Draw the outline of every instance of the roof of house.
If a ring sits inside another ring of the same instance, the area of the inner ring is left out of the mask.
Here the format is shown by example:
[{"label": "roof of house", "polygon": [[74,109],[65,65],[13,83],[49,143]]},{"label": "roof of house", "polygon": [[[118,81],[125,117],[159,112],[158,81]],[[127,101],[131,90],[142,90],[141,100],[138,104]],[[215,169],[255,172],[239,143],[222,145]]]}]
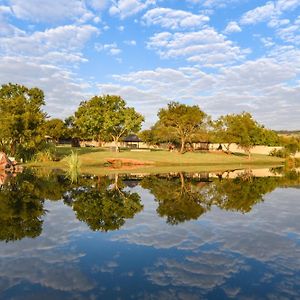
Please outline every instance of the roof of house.
[{"label": "roof of house", "polygon": [[137,135],[133,134],[129,135],[122,140],[125,142],[142,142],[142,141]]}]

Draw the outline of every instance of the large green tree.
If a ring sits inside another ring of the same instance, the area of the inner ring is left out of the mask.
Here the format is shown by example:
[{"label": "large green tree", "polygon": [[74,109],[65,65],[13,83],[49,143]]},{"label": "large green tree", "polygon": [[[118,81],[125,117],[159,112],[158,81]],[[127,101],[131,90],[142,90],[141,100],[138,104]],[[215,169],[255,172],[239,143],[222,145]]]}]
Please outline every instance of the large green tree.
[{"label": "large green tree", "polygon": [[186,142],[191,141],[193,135],[197,133],[205,123],[206,115],[197,105],[191,106],[183,104],[176,102],[170,102],[167,107],[162,109],[158,112],[159,122],[164,126],[168,128],[172,128],[176,134],[181,143],[181,147],[180,152],[183,153],[185,149]]},{"label": "large green tree", "polygon": [[126,106],[126,102],[119,96],[115,96],[106,96],[106,106],[107,108],[104,115],[104,127],[105,133],[113,139],[116,148],[116,152],[118,152],[118,143],[121,138],[131,133],[136,133],[141,130],[141,126],[144,121],[144,117],[140,114],[136,112],[134,108]]},{"label": "large green tree", "polygon": [[78,129],[77,133],[83,138],[88,139],[94,139],[101,143],[104,139],[104,130],[103,126],[104,122],[104,115],[106,110],[105,105],[107,96],[94,96],[89,100],[81,102],[78,108],[72,121],[72,125]]},{"label": "large green tree", "polygon": [[[214,137],[216,142],[228,144],[227,149],[229,151],[230,144],[235,143],[248,154],[249,159],[251,154],[251,149],[256,145],[268,144],[268,140],[272,134],[256,121],[255,121],[250,113],[244,112],[240,114],[229,114],[221,117],[215,122],[214,131]],[[274,137],[271,138],[274,139]]]},{"label": "large green tree", "polygon": [[60,119],[56,118],[48,120],[47,120],[44,125],[45,134],[51,137],[56,141],[54,142],[58,142],[59,139],[68,135],[66,123]]},{"label": "large green tree", "polygon": [[44,95],[43,91],[37,88],[28,88],[24,86],[16,84],[5,84],[0,87],[0,142],[2,150],[7,151],[10,155],[25,159],[30,158],[39,148],[44,140],[43,125],[45,121],[46,115],[42,110],[42,106],[44,105]]},{"label": "large green tree", "polygon": [[116,151],[118,151],[118,141],[124,136],[130,133],[136,133],[141,129],[141,125],[144,120],[143,116],[135,111],[135,109],[127,106],[125,101],[120,96],[112,95],[104,95],[102,96],[96,96],[87,101],[81,103],[78,109],[75,113],[74,124],[79,130],[82,137],[94,139],[98,139],[99,142],[109,140],[114,140],[116,147]]}]

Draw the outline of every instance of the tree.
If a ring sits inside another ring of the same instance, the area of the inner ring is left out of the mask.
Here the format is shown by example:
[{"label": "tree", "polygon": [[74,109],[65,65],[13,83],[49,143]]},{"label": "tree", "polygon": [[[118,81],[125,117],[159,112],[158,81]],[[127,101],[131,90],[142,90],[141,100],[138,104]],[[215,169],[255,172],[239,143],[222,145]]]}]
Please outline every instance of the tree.
[{"label": "tree", "polygon": [[140,114],[133,108],[126,106],[126,103],[120,96],[108,95],[105,98],[106,102],[105,104],[104,123],[103,125],[105,133],[112,138],[115,144],[116,148],[116,152],[118,152],[118,143],[121,138],[131,133],[137,133],[141,128],[142,122],[144,122],[144,117]]},{"label": "tree", "polygon": [[240,114],[229,114],[225,116],[221,116],[215,123],[215,139],[219,142],[228,144],[227,150],[229,151],[230,144],[235,143],[248,154],[249,159],[251,155],[250,151],[255,145],[267,143],[264,134],[266,134],[266,129],[261,125],[256,122],[253,118],[251,114],[244,112]]},{"label": "tree", "polygon": [[181,146],[180,153],[184,152],[186,142],[190,140],[192,137],[203,125],[205,121],[206,115],[197,105],[190,106],[176,102],[170,102],[166,108],[160,109],[158,115],[160,123],[167,128],[172,128],[176,134],[177,138],[181,140]]},{"label": "tree", "polygon": [[[107,96],[93,96],[90,100],[81,102],[78,108],[72,121],[73,127],[77,127],[79,131],[79,135],[87,139],[94,139],[98,140],[99,144],[103,141],[104,137],[104,133],[103,126],[104,122],[105,106]],[[69,117],[68,121],[72,120]]]},{"label": "tree", "polygon": [[45,134],[50,136],[51,137],[52,137],[57,143],[60,138],[65,137],[67,130],[66,124],[60,119],[54,118],[56,119],[51,119],[46,121],[44,125]]},{"label": "tree", "polygon": [[44,92],[37,88],[32,88],[30,89],[24,86],[10,83],[11,84],[2,85],[0,89],[0,142],[2,150],[7,151],[10,155],[25,159],[30,158],[40,147],[44,140],[43,128],[42,128],[45,121],[46,115],[41,108],[44,104]]},{"label": "tree", "polygon": [[149,130],[145,130],[140,133],[140,136],[143,141],[151,145],[159,145],[162,143],[171,143],[175,144],[179,142],[176,132],[173,127],[167,127],[163,125],[160,121],[157,121]]},{"label": "tree", "polygon": [[116,147],[116,151],[118,151],[118,143],[120,138],[130,133],[136,133],[141,129],[141,125],[144,120],[143,116],[136,112],[134,108],[127,107],[125,101],[120,96],[110,95],[105,95],[101,96],[96,96],[87,101],[81,103],[75,114],[74,124],[79,130],[82,137],[93,139],[97,138],[99,142],[111,139],[115,142]]}]

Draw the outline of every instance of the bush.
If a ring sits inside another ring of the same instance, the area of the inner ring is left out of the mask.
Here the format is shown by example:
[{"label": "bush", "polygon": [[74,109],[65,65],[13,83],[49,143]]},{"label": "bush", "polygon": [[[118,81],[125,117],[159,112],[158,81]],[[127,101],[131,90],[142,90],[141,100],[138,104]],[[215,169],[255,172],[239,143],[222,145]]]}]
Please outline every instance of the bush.
[{"label": "bush", "polygon": [[289,154],[286,150],[285,148],[281,149],[274,149],[268,154],[271,156],[283,158],[285,158],[289,156]]},{"label": "bush", "polygon": [[39,151],[39,152],[35,154],[34,160],[37,162],[45,162],[54,161],[55,159],[55,154],[49,149],[45,149],[47,150]]},{"label": "bush", "polygon": [[56,153],[56,149],[54,144],[50,143],[46,143],[44,144],[43,144],[39,151],[34,155],[34,161],[39,162],[46,162],[53,161],[57,160]]}]

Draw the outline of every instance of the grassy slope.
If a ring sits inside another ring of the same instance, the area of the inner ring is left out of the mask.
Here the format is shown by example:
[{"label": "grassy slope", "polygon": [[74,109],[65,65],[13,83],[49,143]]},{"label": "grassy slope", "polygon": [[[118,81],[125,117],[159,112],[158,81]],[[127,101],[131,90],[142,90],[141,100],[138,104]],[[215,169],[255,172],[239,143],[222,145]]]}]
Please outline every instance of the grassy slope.
[{"label": "grassy slope", "polygon": [[[252,168],[266,166],[274,166],[282,164],[282,159],[280,159],[263,155],[253,155],[250,161],[245,155],[232,155],[208,153],[186,153],[182,155],[178,153],[165,151],[143,152],[133,152],[127,151],[116,153],[93,148],[82,148],[76,150],[80,154],[81,166],[82,172],[86,173],[101,174],[130,171],[152,173],[168,172],[175,171],[173,172],[184,171],[188,172],[211,171],[218,171],[231,169],[246,168],[250,167]],[[155,164],[152,166],[135,167],[125,166],[121,169],[116,169],[104,166],[108,158],[122,158],[133,159],[143,161],[150,161]],[[66,168],[66,163],[63,158],[60,162],[38,163],[28,164],[31,166],[36,166],[50,168]],[[57,149],[59,158],[62,158],[67,155],[72,151],[72,148],[64,147],[60,147]]]}]

